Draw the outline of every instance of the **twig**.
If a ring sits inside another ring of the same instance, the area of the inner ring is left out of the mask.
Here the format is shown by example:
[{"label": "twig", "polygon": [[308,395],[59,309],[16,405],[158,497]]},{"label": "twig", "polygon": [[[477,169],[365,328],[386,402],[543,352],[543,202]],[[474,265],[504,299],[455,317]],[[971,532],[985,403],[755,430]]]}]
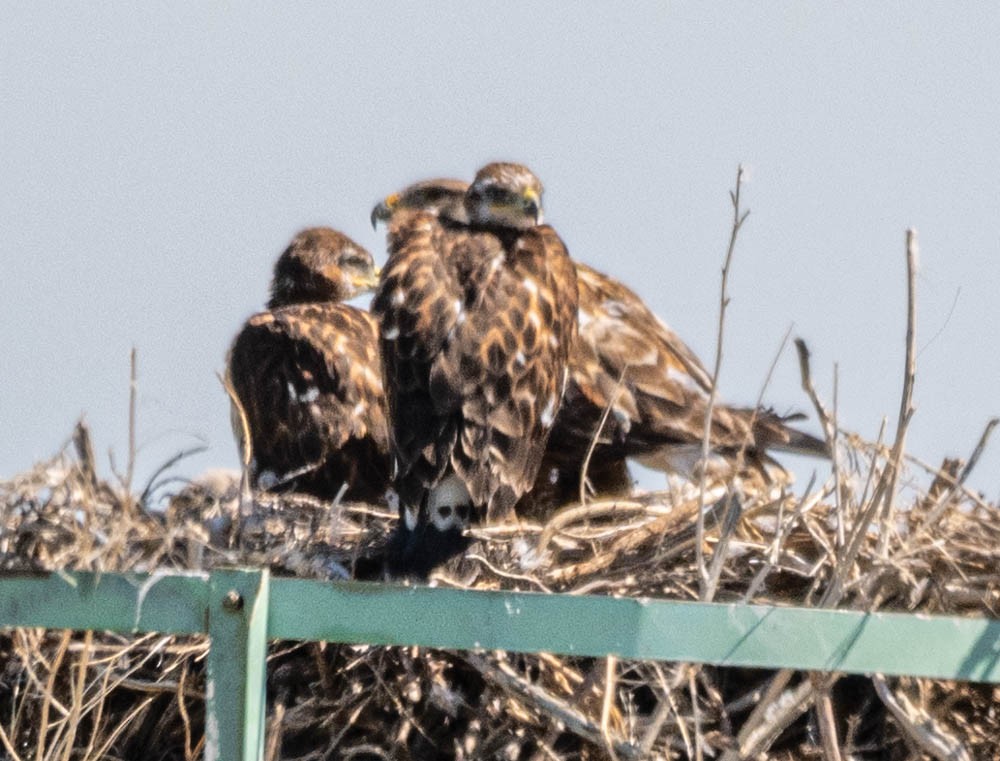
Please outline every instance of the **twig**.
[{"label": "twig", "polygon": [[940,761],[973,761],[968,752],[956,738],[948,734],[924,712],[914,706],[903,696],[894,694],[881,674],[876,674],[871,678],[876,691],[880,699],[893,715],[900,727],[913,742],[922,750]]},{"label": "twig", "polygon": [[[825,684],[818,689],[816,711],[820,735],[824,756],[824,761],[842,761],[833,707],[829,687]],[[813,679],[823,679],[817,675],[813,675]]]},{"label": "twig", "polygon": [[567,526],[582,518],[587,519],[619,514],[652,512],[649,506],[639,502],[624,500],[610,500],[595,503],[570,506],[559,510],[545,525],[538,540],[536,551],[539,557],[543,556],[554,536]]},{"label": "twig", "polygon": [[199,445],[178,452],[157,468],[147,482],[139,499],[139,504],[145,504],[153,491],[158,485],[157,480],[159,476],[185,458],[207,451],[207,445]]},{"label": "twig", "polygon": [[135,507],[132,497],[132,486],[136,461],[136,414],[137,382],[137,349],[133,346],[130,353],[130,373],[128,427],[128,455],[125,482],[125,497],[123,501],[128,517],[133,517]]},{"label": "twig", "polygon": [[99,485],[98,477],[96,471],[96,461],[89,427],[82,417],[75,426],[72,441],[78,457],[81,471],[88,486],[93,494],[97,492]]},{"label": "twig", "polygon": [[695,732],[695,757],[696,761],[703,761],[704,757],[704,739],[701,724],[701,714],[698,696],[697,679],[696,681],[697,672],[700,666],[693,664],[689,664],[688,669],[688,684],[690,696],[692,721]]},{"label": "twig", "polygon": [[995,428],[1000,422],[1000,418],[991,418],[988,422],[967,463],[951,485],[935,499],[934,505],[926,514],[921,524],[913,533],[906,544],[909,549],[916,537],[929,528],[939,520],[944,511],[962,487],[973,469],[980,459]]},{"label": "twig", "polygon": [[282,735],[282,728],[283,722],[286,712],[286,706],[281,700],[277,700],[273,710],[273,714],[268,726],[267,731],[266,745],[264,757],[265,761],[275,761],[280,758],[280,754]]},{"label": "twig", "polygon": [[77,678],[73,687],[73,698],[70,715],[68,719],[68,727],[61,761],[69,761],[72,754],[81,715],[81,709],[84,698],[84,692],[86,684],[86,678],[93,639],[93,631],[87,630],[84,635],[83,645],[79,655]]},{"label": "twig", "polygon": [[918,249],[916,230],[911,228],[906,231],[907,281],[907,314],[906,347],[904,375],[896,437],[889,464],[888,484],[882,495],[881,528],[878,543],[878,554],[885,558],[887,553],[889,540],[888,522],[895,506],[896,493],[908,426],[914,411],[912,396],[915,373],[915,300],[916,276]]},{"label": "twig", "polygon": [[11,761],[22,761],[21,756],[18,754],[6,732],[3,728],[2,723],[0,723],[0,743],[2,743],[6,752],[9,754]]},{"label": "twig", "polygon": [[55,680],[68,646],[72,634],[71,630],[63,630],[55,657],[49,667],[49,673],[44,692],[45,697],[42,703],[36,750],[36,761],[41,761],[44,754],[46,737],[49,727],[49,708],[54,699],[54,688]]},{"label": "twig", "polygon": [[126,715],[120,719],[108,736],[98,752],[97,758],[107,758],[107,753],[118,737],[135,719],[135,718],[148,709],[149,705],[157,698],[154,697],[147,697],[142,700],[131,710]]},{"label": "twig", "polygon": [[191,744],[192,736],[191,724],[186,705],[185,685],[188,672],[188,663],[185,659],[183,663],[180,676],[176,688],[176,697],[178,705],[178,710],[182,721],[184,732],[184,755],[185,761],[194,761]]},{"label": "twig", "polygon": [[[482,656],[469,652],[463,654],[463,658],[487,679],[519,699],[529,701],[564,724],[569,731],[597,745],[604,745],[605,740],[600,727],[574,708],[537,685],[526,682],[510,665],[503,661],[494,663]],[[639,758],[637,749],[629,743],[612,740],[615,752],[627,758]]]},{"label": "twig", "polygon": [[739,475],[743,469],[746,451],[750,445],[758,412],[761,408],[766,390],[770,383],[779,360],[784,350],[791,332],[790,326],[784,336],[772,360],[759,393],[756,404],[747,426],[747,432],[737,453],[733,476],[727,490],[726,509],[724,514],[717,544],[713,551],[707,587],[702,599],[707,602],[711,602],[715,596],[731,538],[734,534],[742,512],[742,502],[736,493],[741,490],[741,480]]},{"label": "twig", "polygon": [[[795,687],[782,691],[772,699],[763,698],[744,724],[738,735],[738,747],[729,749],[722,755],[720,761],[738,761],[742,759],[753,758],[768,748],[780,734],[786,728],[812,704],[815,694],[812,684],[807,679]],[[783,670],[778,673],[772,685],[781,680],[786,684],[793,671]]]},{"label": "twig", "polygon": [[704,601],[708,592],[709,574],[704,555],[704,535],[705,519],[704,514],[707,471],[711,450],[711,432],[713,413],[717,395],[717,388],[723,353],[725,314],[729,301],[728,290],[728,277],[739,231],[750,212],[741,212],[740,204],[741,190],[744,170],[741,164],[737,170],[735,190],[730,192],[730,197],[733,208],[733,217],[729,242],[722,270],[720,294],[720,305],[715,358],[710,391],[704,419],[701,467],[699,482],[700,501],[696,524],[696,559],[699,578],[699,597]]},{"label": "twig", "polygon": [[834,496],[835,500],[836,530],[836,542],[838,557],[843,551],[846,541],[845,514],[844,516],[845,505],[843,499],[843,485],[839,460],[839,452],[837,438],[839,431],[838,427],[839,413],[839,368],[838,363],[834,362],[833,369],[833,423],[834,439],[828,445],[833,471],[835,486]]},{"label": "twig", "polygon": [[250,467],[253,458],[252,447],[252,440],[248,415],[229,377],[229,367],[225,374],[215,373],[231,403],[231,423],[237,438],[237,443],[241,459],[241,476],[239,492],[238,509],[239,515],[244,516],[248,515],[252,512],[253,504],[253,498]]},{"label": "twig", "polygon": [[605,660],[605,680],[601,711],[601,731],[606,749],[613,760],[617,761],[618,757],[614,747],[614,739],[611,732],[610,721],[615,701],[617,676],[617,658],[610,654]]},{"label": "twig", "polygon": [[[666,679],[660,664],[653,661],[652,666],[664,696],[656,713],[649,725],[639,745],[640,754],[644,758],[648,757],[670,713],[676,715],[675,723],[682,738],[688,758],[692,757],[694,752],[690,736],[684,719],[681,715],[673,696],[673,691]],[[679,686],[683,670],[677,670],[678,678],[674,685]]]},{"label": "twig", "polygon": [[[252,443],[249,420],[244,407],[229,377],[227,368],[226,374],[216,373],[217,377],[232,405],[231,415],[233,427],[238,439],[237,443],[244,468],[248,468],[252,458]],[[235,431],[237,422],[239,423],[239,430]]]},{"label": "twig", "polygon": [[[103,677],[101,679],[101,684],[98,695],[95,699],[96,707],[95,714],[91,721],[91,731],[89,740],[82,761],[90,761],[93,757],[94,747],[98,739],[100,729],[103,726],[102,721],[106,702],[105,698],[109,694],[108,685],[112,673],[111,669],[105,669]],[[95,664],[100,663],[101,659],[98,659]]]},{"label": "twig", "polygon": [[[794,341],[798,355],[802,388],[811,401],[819,419],[830,455],[835,485],[838,556],[842,553],[846,542],[842,498],[842,480],[837,443],[838,431],[835,414],[831,415],[819,398],[812,380],[810,362],[810,352],[804,340],[797,337]],[[837,377],[835,368],[834,383],[834,408],[837,403]]]},{"label": "twig", "polygon": [[622,369],[611,396],[603,412],[595,433],[590,442],[581,470],[579,488],[579,500],[581,505],[586,505],[586,485],[590,462],[597,444],[602,434],[610,414],[620,395],[625,376],[630,366],[627,362]]}]

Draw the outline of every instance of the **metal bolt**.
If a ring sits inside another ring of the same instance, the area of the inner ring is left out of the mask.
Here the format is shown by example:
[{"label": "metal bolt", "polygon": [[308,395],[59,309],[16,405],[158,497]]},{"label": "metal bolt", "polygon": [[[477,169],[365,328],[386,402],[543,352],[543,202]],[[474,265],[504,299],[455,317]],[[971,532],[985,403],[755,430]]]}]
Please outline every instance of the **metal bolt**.
[{"label": "metal bolt", "polygon": [[223,599],[222,604],[224,609],[230,612],[238,612],[242,610],[244,602],[243,597],[235,590],[230,590]]}]

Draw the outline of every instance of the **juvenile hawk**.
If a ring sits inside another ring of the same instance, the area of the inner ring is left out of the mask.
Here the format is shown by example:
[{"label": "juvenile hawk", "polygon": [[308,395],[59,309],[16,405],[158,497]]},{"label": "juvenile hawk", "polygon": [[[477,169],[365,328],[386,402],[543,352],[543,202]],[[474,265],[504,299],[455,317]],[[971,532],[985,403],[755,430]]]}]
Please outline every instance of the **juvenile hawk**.
[{"label": "juvenile hawk", "polygon": [[490,520],[504,516],[533,484],[564,391],[566,360],[575,336],[577,305],[576,278],[565,247],[553,228],[541,224],[541,183],[526,167],[498,162],[482,168],[463,198],[462,218],[405,208],[392,215],[388,231],[389,257],[372,307],[380,323],[380,339],[402,518],[389,558],[390,570],[424,576],[437,564],[465,547],[462,530],[468,521]]},{"label": "juvenile hawk", "polygon": [[[384,496],[389,477],[388,432],[378,356],[377,327],[371,314],[340,302],[373,289],[378,279],[370,253],[341,233],[328,228],[310,228],[299,233],[276,262],[268,310],[250,317],[236,337],[229,352],[227,375],[243,413],[249,433],[250,475],[254,486],[265,490],[306,492],[327,500],[336,497],[343,486],[345,499],[375,502]],[[234,428],[243,447],[243,422],[234,403]]]},{"label": "juvenile hawk", "polygon": [[[575,263],[579,299],[578,336],[569,358],[569,381],[535,486],[518,507],[520,512],[538,512],[574,499],[578,493],[583,462],[600,428],[587,471],[588,481],[596,494],[625,494],[632,488],[625,458],[630,457],[656,469],[694,479],[700,459],[704,420],[711,388],[711,375],[691,349],[647,307],[640,297],[621,282],[582,263]],[[826,443],[786,424],[796,416],[782,417],[767,409],[737,408],[716,404],[713,408],[710,440],[713,456],[709,464],[712,475],[725,476],[742,448],[750,468],[766,473],[775,464],[767,455],[768,448],[827,457]],[[430,180],[414,184],[388,197],[372,211],[372,223],[389,220],[405,209],[424,209],[444,219],[466,220],[463,183],[455,180]],[[606,409],[610,410],[602,429],[601,421]]]}]

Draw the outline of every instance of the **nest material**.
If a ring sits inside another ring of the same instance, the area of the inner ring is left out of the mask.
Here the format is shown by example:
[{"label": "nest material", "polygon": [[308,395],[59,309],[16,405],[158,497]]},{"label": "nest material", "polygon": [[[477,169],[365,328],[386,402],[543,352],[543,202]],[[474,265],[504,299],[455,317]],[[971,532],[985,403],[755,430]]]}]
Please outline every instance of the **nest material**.
[{"label": "nest material", "polygon": [[[273,642],[269,659],[267,759],[624,759],[657,758],[987,759],[1000,757],[1000,687],[929,680],[814,674],[572,657]],[[714,600],[993,616],[1000,606],[1000,522],[995,509],[955,484],[956,467],[946,463],[928,492],[911,494],[899,507],[880,500],[878,485],[888,469],[884,452],[858,443],[844,451],[838,478],[799,497],[777,489],[720,484],[708,494],[704,536],[705,567],[717,573]],[[152,513],[129,489],[97,478],[82,427],[75,447],[0,485],[0,561],[7,570],[141,570],[246,564],[269,566],[277,573],[325,578],[378,576],[379,554],[396,518],[385,508],[262,495],[240,501],[238,478],[218,477],[191,485],[173,498],[165,514]],[[9,759],[195,759],[203,748],[205,640],[198,637],[16,630],[1,635],[0,740]],[[697,488],[683,487],[626,500],[564,507],[543,522],[478,528],[471,551],[436,574],[437,584],[461,587],[697,599],[705,584],[696,553]]]}]

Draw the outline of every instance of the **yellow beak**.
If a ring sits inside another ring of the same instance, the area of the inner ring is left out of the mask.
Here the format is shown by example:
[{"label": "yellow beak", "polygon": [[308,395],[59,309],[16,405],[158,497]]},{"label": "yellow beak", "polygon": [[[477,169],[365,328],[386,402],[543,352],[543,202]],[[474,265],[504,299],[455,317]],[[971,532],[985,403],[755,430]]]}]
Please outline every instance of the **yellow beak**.
[{"label": "yellow beak", "polygon": [[352,284],[361,292],[366,292],[374,289],[378,285],[381,272],[380,268],[375,268],[371,274],[358,277],[351,277]]}]

